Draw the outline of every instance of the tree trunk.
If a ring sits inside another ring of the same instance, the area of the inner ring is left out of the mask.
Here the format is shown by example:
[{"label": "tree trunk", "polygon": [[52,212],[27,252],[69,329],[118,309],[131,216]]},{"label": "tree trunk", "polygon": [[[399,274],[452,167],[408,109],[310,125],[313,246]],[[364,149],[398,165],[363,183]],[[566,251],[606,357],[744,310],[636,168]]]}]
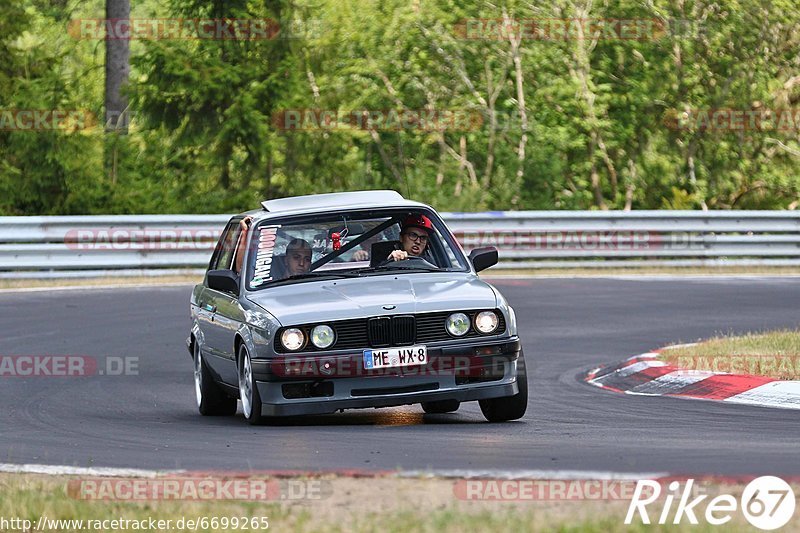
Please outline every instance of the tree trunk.
[{"label": "tree trunk", "polygon": [[[127,133],[129,119],[127,110],[128,102],[122,91],[129,79],[130,67],[129,57],[130,53],[130,41],[126,39],[110,39],[106,39],[105,83],[105,117],[106,131],[115,131],[119,133]],[[106,0],[106,18],[110,21],[130,18],[130,0]]]}]

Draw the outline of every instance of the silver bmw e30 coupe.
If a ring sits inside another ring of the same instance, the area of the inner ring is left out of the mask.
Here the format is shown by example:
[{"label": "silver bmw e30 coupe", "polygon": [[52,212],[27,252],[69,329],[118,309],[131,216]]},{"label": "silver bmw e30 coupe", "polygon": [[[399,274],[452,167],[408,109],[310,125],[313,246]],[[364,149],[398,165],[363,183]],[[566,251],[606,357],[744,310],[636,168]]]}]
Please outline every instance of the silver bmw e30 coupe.
[{"label": "silver bmw e30 coupe", "polygon": [[425,204],[410,201],[393,191],[358,191],[266,200],[261,208],[232,217],[217,243],[203,283],[194,288],[191,299],[191,331],[187,344],[193,360],[197,404],[202,415],[235,415],[239,399],[246,419],[255,425],[270,417],[331,413],[344,409],[395,406],[420,403],[426,413],[445,413],[457,410],[461,402],[477,400],[485,417],[492,422],[520,419],[527,408],[527,376],[514,311],[496,288],[480,279],[476,273],[497,263],[497,250],[491,247],[472,250],[468,257],[436,211]]}]

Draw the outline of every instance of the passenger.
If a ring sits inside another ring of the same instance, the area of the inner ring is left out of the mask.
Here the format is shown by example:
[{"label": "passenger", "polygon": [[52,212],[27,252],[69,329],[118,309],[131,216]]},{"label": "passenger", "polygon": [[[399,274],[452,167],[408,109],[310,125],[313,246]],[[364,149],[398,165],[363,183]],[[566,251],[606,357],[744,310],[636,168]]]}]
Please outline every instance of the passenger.
[{"label": "passenger", "polygon": [[371,248],[373,244],[380,241],[380,234],[376,234],[366,239],[359,245],[360,249],[355,252],[352,257],[351,261],[369,261],[371,256]]},{"label": "passenger", "polygon": [[[309,272],[311,264],[311,248],[308,242],[302,239],[296,238],[289,242],[286,248],[286,252],[283,258],[285,275],[284,277],[288,277]],[[244,246],[247,240],[247,234],[252,221],[252,217],[248,216],[240,221],[241,232],[237,244],[234,266],[236,274],[241,273],[242,265],[244,254]]]},{"label": "passenger", "polygon": [[296,238],[289,242],[286,248],[285,259],[286,275],[288,277],[309,272],[311,264],[312,252],[311,248],[308,242],[302,239]]},{"label": "passenger", "polygon": [[253,218],[249,216],[245,216],[239,223],[241,231],[236,246],[234,264],[234,270],[237,274],[241,273],[243,259],[244,257],[244,248],[247,241],[247,235]]}]

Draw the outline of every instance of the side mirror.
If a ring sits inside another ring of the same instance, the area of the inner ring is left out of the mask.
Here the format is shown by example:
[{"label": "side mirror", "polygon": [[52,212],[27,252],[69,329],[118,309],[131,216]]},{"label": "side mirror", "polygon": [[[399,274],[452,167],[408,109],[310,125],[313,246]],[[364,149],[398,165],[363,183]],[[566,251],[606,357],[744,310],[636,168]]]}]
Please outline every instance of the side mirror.
[{"label": "side mirror", "polygon": [[498,263],[498,250],[494,247],[483,247],[479,248],[473,249],[468,256],[476,271],[479,272],[488,268]]},{"label": "side mirror", "polygon": [[218,270],[210,270],[207,274],[207,283],[209,288],[214,290],[231,293],[238,295],[239,293],[239,276],[234,271],[227,269],[222,269]]}]

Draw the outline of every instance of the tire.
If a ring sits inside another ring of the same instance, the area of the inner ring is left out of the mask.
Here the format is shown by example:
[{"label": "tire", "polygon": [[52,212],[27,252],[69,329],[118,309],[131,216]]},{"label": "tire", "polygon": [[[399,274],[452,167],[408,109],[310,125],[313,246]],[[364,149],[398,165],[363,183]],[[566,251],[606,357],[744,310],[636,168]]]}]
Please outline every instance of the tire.
[{"label": "tire", "polygon": [[238,368],[240,399],[242,403],[242,408],[245,419],[252,425],[259,425],[265,422],[265,418],[262,414],[262,404],[259,392],[253,375],[251,361],[249,353],[245,345],[241,344],[239,348],[238,357],[239,364]]},{"label": "tire", "polygon": [[490,422],[501,422],[519,419],[523,417],[527,409],[528,395],[528,388],[526,367],[523,353],[521,350],[517,364],[517,373],[518,393],[512,396],[488,399],[479,401],[480,408],[486,419]]},{"label": "tire", "polygon": [[202,356],[199,343],[196,338],[193,343],[194,379],[195,384],[196,400],[199,412],[204,416],[231,416],[235,414],[237,409],[237,403],[236,399],[230,397],[214,382]]},{"label": "tire", "polygon": [[437,400],[439,401],[422,402],[422,407],[425,413],[432,414],[440,414],[453,412],[459,409],[460,403],[458,400]]}]

